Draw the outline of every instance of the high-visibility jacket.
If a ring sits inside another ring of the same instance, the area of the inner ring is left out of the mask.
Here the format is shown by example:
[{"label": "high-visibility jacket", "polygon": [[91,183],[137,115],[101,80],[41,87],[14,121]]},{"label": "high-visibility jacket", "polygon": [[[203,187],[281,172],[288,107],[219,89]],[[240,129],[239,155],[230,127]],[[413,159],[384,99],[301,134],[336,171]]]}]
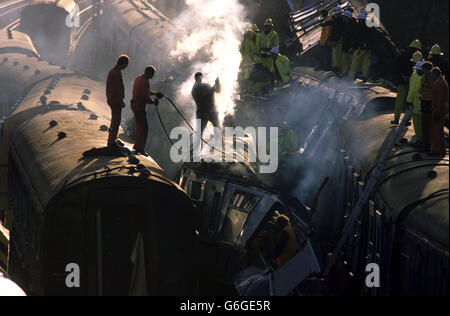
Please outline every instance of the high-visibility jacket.
[{"label": "high-visibility jacket", "polygon": [[410,79],[409,91],[407,99],[407,102],[413,104],[414,108],[414,112],[419,113],[421,109],[421,104],[420,93],[421,83],[423,75],[419,75],[417,71],[418,70],[414,70],[412,75]]},{"label": "high-visibility jacket", "polygon": [[274,61],[274,65],[275,65],[274,69],[276,73],[281,79],[284,84],[286,84],[290,82],[292,78],[292,71],[289,58],[283,55],[279,54],[277,55]]},{"label": "high-visibility jacket", "polygon": [[291,259],[296,253],[298,250],[298,246],[292,226],[289,224],[283,228],[283,232],[285,232],[289,237],[289,238],[284,248],[281,253],[276,259],[278,265],[281,266]]},{"label": "high-visibility jacket", "polygon": [[248,34],[247,35],[242,43],[241,48],[241,53],[243,57],[248,59],[248,60],[253,62],[259,53],[260,51],[260,41],[261,33],[252,32]]},{"label": "high-visibility jacket", "polygon": [[260,41],[261,53],[270,53],[270,50],[274,47],[279,47],[279,36],[276,31],[272,31],[266,34],[265,32],[261,33],[260,37]]}]

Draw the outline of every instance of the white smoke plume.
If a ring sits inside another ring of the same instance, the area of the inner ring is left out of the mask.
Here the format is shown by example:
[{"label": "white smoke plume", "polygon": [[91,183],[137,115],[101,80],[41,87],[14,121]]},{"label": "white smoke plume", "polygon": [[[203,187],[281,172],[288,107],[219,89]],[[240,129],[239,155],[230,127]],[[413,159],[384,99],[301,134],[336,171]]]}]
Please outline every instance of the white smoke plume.
[{"label": "white smoke plume", "polygon": [[189,63],[190,67],[185,79],[178,92],[178,103],[196,108],[191,96],[191,91],[194,84],[194,73],[201,71],[204,75],[204,82],[214,85],[216,78],[220,76],[221,86],[221,93],[216,95],[216,105],[221,122],[227,114],[234,113],[236,95],[238,84],[237,80],[240,64],[242,59],[239,49],[243,35],[250,23],[246,21],[245,7],[236,0],[186,0],[186,8],[173,22],[184,31],[184,36],[178,40],[175,47],[170,54],[170,58]]}]

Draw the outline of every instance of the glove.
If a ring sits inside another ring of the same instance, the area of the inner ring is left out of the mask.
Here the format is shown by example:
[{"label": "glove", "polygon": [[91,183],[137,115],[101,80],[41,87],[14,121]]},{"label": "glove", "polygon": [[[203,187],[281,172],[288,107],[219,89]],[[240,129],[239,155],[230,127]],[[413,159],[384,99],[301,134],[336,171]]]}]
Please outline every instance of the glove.
[{"label": "glove", "polygon": [[165,95],[160,92],[157,92],[156,96],[158,99],[162,99],[164,96]]},{"label": "glove", "polygon": [[153,104],[156,106],[160,105],[159,104],[159,99],[155,98],[153,101]]}]

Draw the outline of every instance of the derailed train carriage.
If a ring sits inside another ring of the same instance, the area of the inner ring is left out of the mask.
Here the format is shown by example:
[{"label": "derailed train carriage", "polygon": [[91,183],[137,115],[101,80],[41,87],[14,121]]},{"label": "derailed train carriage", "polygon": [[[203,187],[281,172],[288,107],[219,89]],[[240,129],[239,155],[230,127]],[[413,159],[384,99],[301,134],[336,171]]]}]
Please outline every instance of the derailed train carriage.
[{"label": "derailed train carriage", "polygon": [[[298,286],[308,278],[319,276],[322,268],[319,250],[315,244],[314,231],[310,223],[309,210],[297,200],[263,184],[255,171],[256,165],[248,162],[248,150],[250,139],[237,138],[232,142],[241,143],[243,151],[236,149],[231,142],[225,143],[224,150],[235,154],[234,163],[214,162],[210,163],[203,161],[184,164],[179,177],[179,183],[196,203],[196,225],[199,236],[198,268],[202,273],[199,280],[201,294],[214,295],[274,295],[281,296],[298,293]],[[283,226],[277,227],[281,220],[285,221]],[[207,154],[202,158],[207,160],[211,155]]]},{"label": "derailed train carriage", "polygon": [[[150,158],[132,155],[125,148],[123,154],[102,153],[101,148],[98,155],[82,155],[93,147],[103,147],[109,122],[109,111],[104,98],[104,85],[53,66],[21,53],[0,54],[0,59],[8,58],[0,67],[2,82],[7,77],[12,89],[22,98],[13,114],[4,124],[1,155],[1,211],[7,213],[3,223],[10,231],[10,242],[8,272],[29,294],[48,295],[124,295],[128,294],[177,295],[195,294],[196,273],[191,259],[194,246],[193,205],[191,199],[174,183],[165,176],[163,170]],[[66,280],[74,264],[80,269],[80,287],[68,287]]]}]

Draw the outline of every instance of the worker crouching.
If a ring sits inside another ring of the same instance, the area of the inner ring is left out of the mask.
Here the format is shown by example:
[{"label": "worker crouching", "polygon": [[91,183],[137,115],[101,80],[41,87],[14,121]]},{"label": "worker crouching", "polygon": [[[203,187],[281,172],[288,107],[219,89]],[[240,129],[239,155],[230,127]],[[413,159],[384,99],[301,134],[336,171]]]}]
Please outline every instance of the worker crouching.
[{"label": "worker crouching", "polygon": [[[163,98],[163,94],[159,92],[154,92],[150,90],[150,84],[149,80],[153,78],[156,72],[156,68],[153,66],[148,66],[145,70],[144,74],[139,75],[134,82],[133,95],[131,103],[131,108],[135,116],[136,122],[136,129],[134,150],[138,153],[146,155],[145,149],[148,135],[148,127],[146,105],[149,104],[154,104],[156,107],[159,103],[159,99]],[[156,96],[157,98],[152,99],[151,96]]]}]

